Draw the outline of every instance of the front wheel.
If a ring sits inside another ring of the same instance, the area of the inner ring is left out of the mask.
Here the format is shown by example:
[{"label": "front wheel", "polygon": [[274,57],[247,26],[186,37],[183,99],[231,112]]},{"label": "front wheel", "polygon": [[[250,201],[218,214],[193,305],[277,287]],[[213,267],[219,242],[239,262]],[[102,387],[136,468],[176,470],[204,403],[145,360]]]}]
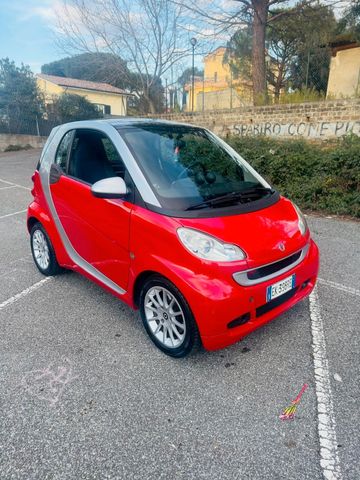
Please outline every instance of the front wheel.
[{"label": "front wheel", "polygon": [[161,351],[170,356],[178,358],[184,357],[190,353],[194,347],[200,343],[198,329],[192,313],[184,297],[178,289],[170,282],[164,278],[159,276],[153,276],[146,281],[142,288],[140,296],[140,312],[145,329],[153,342]]},{"label": "front wheel", "polygon": [[49,237],[45,229],[40,223],[36,223],[32,228],[30,234],[30,242],[32,254],[35,264],[41,273],[47,276],[51,276],[55,275],[59,273],[63,270],[59,265],[56,259],[55,252]]}]

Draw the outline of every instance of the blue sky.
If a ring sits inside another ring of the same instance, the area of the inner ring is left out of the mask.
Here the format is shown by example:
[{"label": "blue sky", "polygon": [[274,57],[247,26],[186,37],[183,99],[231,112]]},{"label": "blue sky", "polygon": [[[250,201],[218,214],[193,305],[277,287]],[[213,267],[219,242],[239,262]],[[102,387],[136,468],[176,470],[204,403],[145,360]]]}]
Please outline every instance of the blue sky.
[{"label": "blue sky", "polygon": [[54,35],[50,27],[54,12],[53,7],[56,1],[52,0],[0,0],[0,58],[7,57],[19,64],[22,62],[29,65],[34,72],[40,72],[41,65],[65,56],[57,48],[54,41]]},{"label": "blue sky", "polygon": [[[18,65],[22,63],[29,65],[34,73],[38,73],[41,69],[41,65],[68,56],[56,45],[54,33],[52,27],[56,22],[56,16],[55,9],[60,10],[61,0],[0,0],[0,58],[8,57]],[[202,55],[212,49],[215,45],[206,44],[207,49],[203,50],[202,46],[203,42],[200,42],[197,49],[195,60],[197,66],[202,68]],[[182,67],[190,66],[191,62],[191,54],[188,59]]]}]

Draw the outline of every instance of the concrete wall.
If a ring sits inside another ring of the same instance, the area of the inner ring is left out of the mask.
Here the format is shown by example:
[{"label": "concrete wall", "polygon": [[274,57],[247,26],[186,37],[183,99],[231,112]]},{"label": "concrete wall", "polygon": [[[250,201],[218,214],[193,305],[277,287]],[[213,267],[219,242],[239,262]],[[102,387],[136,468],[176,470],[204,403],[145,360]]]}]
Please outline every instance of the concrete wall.
[{"label": "concrete wall", "polygon": [[327,96],[331,98],[352,98],[360,95],[360,45],[359,47],[351,48],[337,51],[335,55],[331,59],[328,85]]},{"label": "concrete wall", "polygon": [[222,137],[231,134],[243,136],[250,135],[262,135],[287,138],[302,137],[310,139],[326,139],[339,137],[351,132],[360,136],[360,99],[314,102],[298,104],[278,105],[259,107],[244,107],[236,109],[199,113],[201,112],[161,115],[157,117],[206,127]]},{"label": "concrete wall", "polygon": [[47,137],[40,137],[38,136],[26,135],[0,134],[0,151],[4,151],[9,145],[19,145],[24,146],[29,145],[34,148],[42,148],[44,145]]}]

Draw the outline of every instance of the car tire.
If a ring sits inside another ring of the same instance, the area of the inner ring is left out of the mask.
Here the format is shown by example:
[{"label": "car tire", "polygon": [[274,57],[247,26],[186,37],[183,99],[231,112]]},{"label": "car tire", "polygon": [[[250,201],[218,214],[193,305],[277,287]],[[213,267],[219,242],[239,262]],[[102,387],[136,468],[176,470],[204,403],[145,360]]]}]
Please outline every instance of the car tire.
[{"label": "car tire", "polygon": [[181,358],[186,356],[196,349],[201,344],[198,328],[190,308],[186,300],[180,291],[169,281],[165,278],[158,275],[154,275],[146,280],[141,289],[139,303],[140,313],[145,329],[153,343],[163,352],[168,355],[175,358]]},{"label": "car tire", "polygon": [[35,265],[42,274],[46,276],[53,276],[62,272],[63,268],[58,264],[53,246],[47,233],[42,224],[38,222],[31,227],[30,238],[30,242],[31,250]]}]

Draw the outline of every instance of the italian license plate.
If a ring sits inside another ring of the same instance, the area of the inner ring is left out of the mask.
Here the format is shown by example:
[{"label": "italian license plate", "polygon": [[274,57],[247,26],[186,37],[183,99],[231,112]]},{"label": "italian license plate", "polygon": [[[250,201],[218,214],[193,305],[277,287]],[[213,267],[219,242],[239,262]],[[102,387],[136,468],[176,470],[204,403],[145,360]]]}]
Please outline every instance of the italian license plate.
[{"label": "italian license plate", "polygon": [[267,302],[268,302],[284,294],[289,291],[295,287],[295,274],[294,274],[272,285],[267,287],[266,298],[267,296]]}]

